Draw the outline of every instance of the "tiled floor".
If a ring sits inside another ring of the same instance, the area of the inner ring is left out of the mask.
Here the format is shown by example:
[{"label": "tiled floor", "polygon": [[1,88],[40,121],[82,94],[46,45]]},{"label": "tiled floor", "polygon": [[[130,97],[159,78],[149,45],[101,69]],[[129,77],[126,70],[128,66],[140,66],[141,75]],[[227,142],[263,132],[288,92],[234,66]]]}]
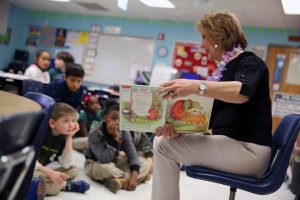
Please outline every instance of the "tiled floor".
[{"label": "tiled floor", "polygon": [[[150,200],[151,192],[151,180],[144,184],[139,185],[135,191],[130,192],[122,190],[115,194],[111,193],[110,191],[100,184],[90,180],[91,186],[90,190],[85,194],[62,192],[57,196],[53,197],[47,197],[46,200],[113,200]],[[181,178],[180,182],[181,188],[181,200],[227,200],[229,193],[229,187],[221,185],[204,181],[193,179],[186,176],[184,172],[181,172]],[[280,189],[276,192],[272,194],[264,196],[255,195],[238,189],[236,196],[236,200],[294,200],[294,195],[287,189],[287,185],[284,183]],[[78,178],[83,178],[89,181],[89,178],[84,174],[83,170],[84,156],[78,153],[79,152],[74,152],[74,163],[82,169],[80,174]]]}]

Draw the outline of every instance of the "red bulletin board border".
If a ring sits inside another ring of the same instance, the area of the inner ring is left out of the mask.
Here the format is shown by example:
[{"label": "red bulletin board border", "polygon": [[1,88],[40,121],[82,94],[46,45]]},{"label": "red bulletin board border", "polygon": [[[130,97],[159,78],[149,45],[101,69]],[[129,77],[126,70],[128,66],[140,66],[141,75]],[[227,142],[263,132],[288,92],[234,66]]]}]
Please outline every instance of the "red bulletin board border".
[{"label": "red bulletin board border", "polygon": [[[204,49],[200,47],[200,43],[193,42],[179,41],[175,41],[173,46],[173,50],[172,65],[175,68],[183,72],[192,73],[198,73],[198,69],[203,67],[208,68],[208,75],[210,76],[212,73],[216,68],[216,63],[213,61],[208,60],[208,56]],[[205,79],[208,77],[201,77],[201,79]]]}]

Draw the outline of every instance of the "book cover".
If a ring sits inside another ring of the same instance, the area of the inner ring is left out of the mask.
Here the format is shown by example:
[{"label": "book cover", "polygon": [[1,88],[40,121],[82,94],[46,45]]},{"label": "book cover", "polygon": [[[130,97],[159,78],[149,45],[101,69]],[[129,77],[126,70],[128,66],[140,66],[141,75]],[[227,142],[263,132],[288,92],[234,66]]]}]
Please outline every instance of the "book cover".
[{"label": "book cover", "polygon": [[185,97],[181,97],[173,99],[164,99],[157,95],[156,94],[160,87],[156,87],[141,85],[131,85],[128,84],[120,86],[120,126],[121,130],[139,131],[146,132],[155,132],[156,128],[163,126],[166,122],[172,125],[176,132],[181,133],[201,133],[207,131],[211,114],[213,103],[213,99],[211,98],[195,95],[190,95]]}]

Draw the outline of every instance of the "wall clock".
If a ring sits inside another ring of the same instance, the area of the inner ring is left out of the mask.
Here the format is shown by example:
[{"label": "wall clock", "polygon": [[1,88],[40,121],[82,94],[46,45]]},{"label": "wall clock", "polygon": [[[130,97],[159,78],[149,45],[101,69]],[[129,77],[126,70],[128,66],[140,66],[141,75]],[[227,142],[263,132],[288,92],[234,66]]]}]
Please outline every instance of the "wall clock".
[{"label": "wall clock", "polygon": [[163,58],[164,57],[168,54],[168,50],[166,46],[161,46],[158,48],[158,52],[157,52],[159,57]]}]

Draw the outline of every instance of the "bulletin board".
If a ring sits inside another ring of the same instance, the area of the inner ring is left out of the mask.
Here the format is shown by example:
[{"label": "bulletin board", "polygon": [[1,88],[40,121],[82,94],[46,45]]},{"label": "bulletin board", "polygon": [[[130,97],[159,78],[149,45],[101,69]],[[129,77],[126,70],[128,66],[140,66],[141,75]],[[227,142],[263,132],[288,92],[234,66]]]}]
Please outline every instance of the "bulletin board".
[{"label": "bulletin board", "polygon": [[172,66],[177,69],[183,72],[200,74],[202,79],[206,79],[208,77],[206,76],[211,76],[212,72],[216,69],[216,65],[215,62],[208,60],[208,56],[206,52],[201,48],[200,43],[199,43],[176,41],[174,44],[172,63]]},{"label": "bulletin board", "polygon": [[155,44],[154,38],[145,38],[124,36],[116,35],[100,34],[97,48],[96,53],[96,59],[93,73],[87,74],[85,76],[84,81],[102,84],[109,85],[124,83],[133,83],[134,80],[130,79],[131,75],[133,66],[137,63],[143,63],[144,65],[151,66],[152,62]]}]

